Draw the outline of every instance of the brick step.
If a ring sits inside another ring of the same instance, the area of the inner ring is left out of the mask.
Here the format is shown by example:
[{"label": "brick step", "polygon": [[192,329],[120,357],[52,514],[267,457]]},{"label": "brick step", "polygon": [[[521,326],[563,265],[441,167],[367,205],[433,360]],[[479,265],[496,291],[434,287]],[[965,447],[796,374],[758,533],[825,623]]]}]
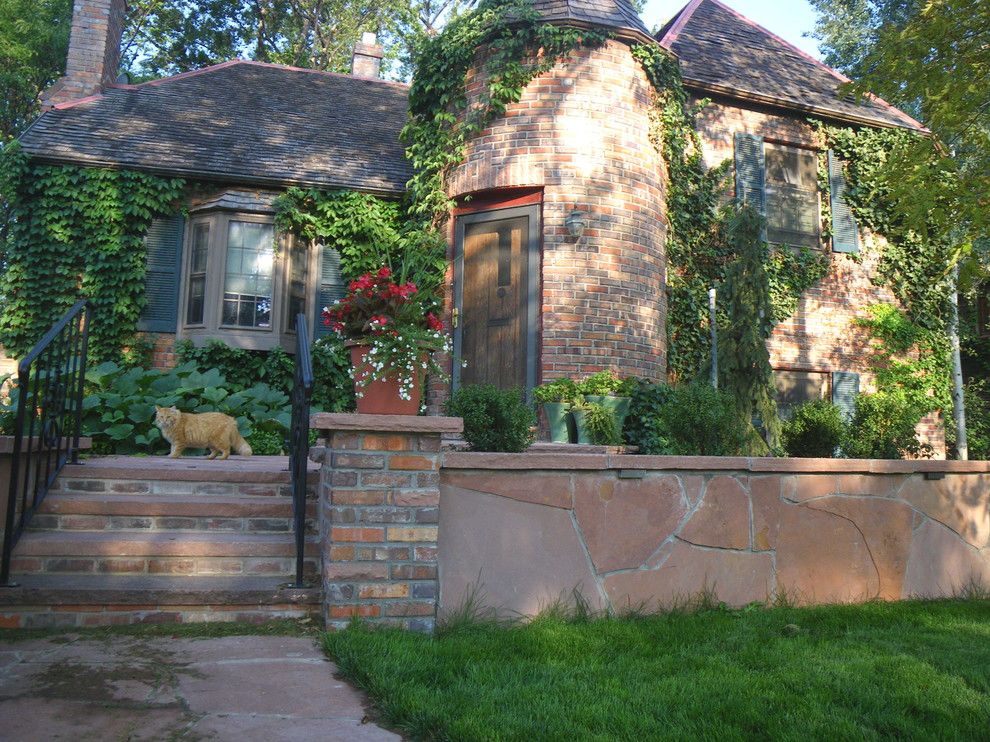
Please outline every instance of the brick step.
[{"label": "brick step", "polygon": [[[85,530],[100,531],[121,529],[159,531],[167,530],[216,532],[221,531],[258,533],[263,532],[287,532],[292,530],[292,504],[289,498],[253,497],[224,497],[103,494],[74,494],[52,493],[45,500],[31,521],[30,530]],[[308,528],[314,528],[316,503],[307,504]]]},{"label": "brick step", "polygon": [[[296,549],[290,533],[243,533],[121,530],[117,531],[27,531],[16,546],[12,567],[13,574],[63,573],[86,574],[153,574],[186,575],[231,574],[285,576],[294,574]],[[319,545],[313,537],[308,537],[306,547],[307,571],[316,573]]]},{"label": "brick step", "polygon": [[18,586],[0,589],[0,628],[42,628],[96,626],[116,624],[162,622],[231,621],[257,622],[276,619],[318,617],[321,591],[314,587],[297,588],[269,577],[189,577],[177,582],[173,578],[149,575],[28,575],[17,578]]}]

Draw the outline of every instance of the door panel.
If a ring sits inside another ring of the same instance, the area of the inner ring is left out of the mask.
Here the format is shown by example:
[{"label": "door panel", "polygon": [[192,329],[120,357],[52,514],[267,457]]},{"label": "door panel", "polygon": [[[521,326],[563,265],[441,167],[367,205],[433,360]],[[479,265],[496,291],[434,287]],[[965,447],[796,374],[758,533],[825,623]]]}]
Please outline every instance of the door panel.
[{"label": "door panel", "polygon": [[461,321],[456,333],[458,360],[466,363],[459,373],[459,384],[491,383],[501,388],[519,387],[526,389],[532,385],[534,362],[530,357],[532,326],[531,313],[535,306],[532,262],[538,254],[534,251],[535,209],[511,209],[463,219],[458,232],[458,285],[457,297]]}]

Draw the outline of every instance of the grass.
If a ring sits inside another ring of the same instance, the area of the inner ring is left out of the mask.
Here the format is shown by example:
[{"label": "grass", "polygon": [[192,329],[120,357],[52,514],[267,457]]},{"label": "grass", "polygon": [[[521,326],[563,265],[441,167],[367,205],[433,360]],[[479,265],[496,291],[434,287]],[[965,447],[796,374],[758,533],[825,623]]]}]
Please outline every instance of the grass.
[{"label": "grass", "polygon": [[842,739],[990,739],[990,601],[956,600],[796,608],[792,607],[706,610],[645,617],[586,619],[544,615],[527,624],[506,626],[487,621],[458,620],[433,638],[391,629],[373,630],[360,623],[324,637],[325,647],[347,677],[369,692],[382,721],[414,739],[465,740]]},{"label": "grass", "polygon": [[0,643],[10,643],[50,637],[58,637],[68,635],[97,639],[121,636],[186,638],[210,638],[249,635],[264,636],[296,636],[315,635],[317,630],[312,621],[286,619],[259,623],[237,622],[208,622],[177,624],[168,623],[156,624],[139,624],[86,628],[69,627],[38,629],[0,629]]}]

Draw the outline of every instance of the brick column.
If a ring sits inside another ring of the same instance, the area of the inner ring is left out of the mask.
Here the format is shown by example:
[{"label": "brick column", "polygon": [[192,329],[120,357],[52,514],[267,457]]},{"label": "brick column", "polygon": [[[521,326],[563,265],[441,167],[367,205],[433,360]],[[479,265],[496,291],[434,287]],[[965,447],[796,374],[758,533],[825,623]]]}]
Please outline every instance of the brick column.
[{"label": "brick column", "polygon": [[319,430],[326,446],[321,475],[319,513],[323,568],[324,616],[328,628],[343,628],[352,617],[423,631],[434,630],[438,597],[439,468],[442,433],[461,433],[462,421],[458,418],[385,415],[320,414],[312,416],[311,427]]}]

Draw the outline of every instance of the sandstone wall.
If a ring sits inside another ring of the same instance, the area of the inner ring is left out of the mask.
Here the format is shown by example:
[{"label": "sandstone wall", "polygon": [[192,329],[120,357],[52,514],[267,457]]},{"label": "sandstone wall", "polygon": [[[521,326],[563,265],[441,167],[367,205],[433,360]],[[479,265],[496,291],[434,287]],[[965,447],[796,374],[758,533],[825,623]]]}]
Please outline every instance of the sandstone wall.
[{"label": "sandstone wall", "polygon": [[800,603],[828,603],[954,595],[972,582],[990,584],[990,466],[985,462],[798,460],[729,458],[446,453],[441,469],[439,550],[441,615],[458,607],[472,591],[504,615],[531,615],[557,600],[571,601],[575,590],[595,609],[627,610],[668,608],[708,590],[730,605],[738,606],[783,594]]}]

